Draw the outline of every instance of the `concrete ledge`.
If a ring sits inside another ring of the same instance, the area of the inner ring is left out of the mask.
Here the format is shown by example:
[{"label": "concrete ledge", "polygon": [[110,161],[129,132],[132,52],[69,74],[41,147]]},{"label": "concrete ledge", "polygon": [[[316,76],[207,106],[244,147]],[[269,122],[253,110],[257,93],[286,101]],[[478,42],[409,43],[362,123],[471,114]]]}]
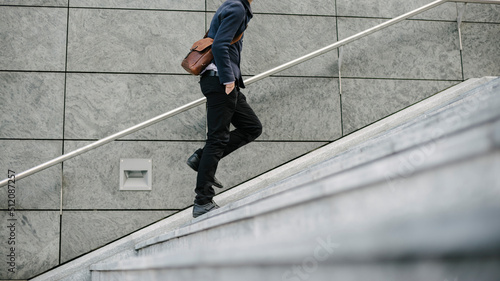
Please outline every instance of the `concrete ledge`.
[{"label": "concrete ledge", "polygon": [[292,264],[300,262],[304,257],[311,254],[311,250],[323,242],[328,243],[334,253],[325,260],[339,262],[362,262],[383,260],[419,259],[426,258],[480,256],[496,255],[500,247],[500,206],[475,210],[466,210],[457,213],[433,214],[426,214],[418,216],[384,220],[367,226],[354,225],[350,228],[345,228],[334,233],[321,231],[292,242],[275,240],[267,241],[252,241],[248,244],[243,243],[236,245],[211,247],[209,243],[204,247],[191,251],[170,252],[91,266],[91,270],[99,271],[120,270],[128,271],[161,268],[212,266],[230,267],[237,265],[268,264]]},{"label": "concrete ledge", "polygon": [[190,251],[171,252],[106,264],[95,265],[91,267],[93,281],[132,280],[165,280],[170,277],[174,280],[195,280],[197,276],[210,276],[211,280],[303,280],[290,278],[299,274],[306,276],[308,280],[446,280],[441,278],[465,272],[476,274],[480,271],[483,280],[493,280],[500,272],[498,252],[500,248],[500,210],[497,205],[495,208],[437,215],[432,214],[381,221],[377,224],[366,227],[355,225],[337,232],[319,232],[295,242],[266,241],[262,242],[243,243],[229,247],[220,246],[217,248],[205,247]]},{"label": "concrete ledge", "polygon": [[170,278],[170,280],[182,281],[203,280],[210,276],[209,280],[226,281],[285,280],[302,280],[357,281],[367,280],[376,281],[395,281],[406,280],[410,281],[431,280],[458,280],[457,276],[466,280],[476,280],[475,276],[481,276],[483,281],[496,281],[500,273],[498,260],[486,259],[462,260],[458,261],[453,259],[443,260],[421,260],[410,263],[406,262],[388,262],[357,264],[332,264],[325,266],[318,264],[310,263],[310,259],[306,259],[309,264],[301,262],[292,265],[282,264],[274,266],[261,265],[245,266],[238,266],[219,268],[211,267],[185,268],[153,270],[148,272],[138,271],[104,272],[93,272],[93,281],[156,280],[166,280],[163,278]]}]

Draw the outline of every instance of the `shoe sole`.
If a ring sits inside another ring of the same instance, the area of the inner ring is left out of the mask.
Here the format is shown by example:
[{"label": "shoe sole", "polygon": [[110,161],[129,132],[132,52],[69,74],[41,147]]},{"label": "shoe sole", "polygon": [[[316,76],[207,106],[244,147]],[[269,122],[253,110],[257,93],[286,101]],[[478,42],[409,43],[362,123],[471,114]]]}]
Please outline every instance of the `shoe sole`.
[{"label": "shoe sole", "polygon": [[221,208],[217,205],[212,208],[208,210],[204,210],[204,212],[193,212],[193,218],[196,218],[202,215],[212,211]]}]

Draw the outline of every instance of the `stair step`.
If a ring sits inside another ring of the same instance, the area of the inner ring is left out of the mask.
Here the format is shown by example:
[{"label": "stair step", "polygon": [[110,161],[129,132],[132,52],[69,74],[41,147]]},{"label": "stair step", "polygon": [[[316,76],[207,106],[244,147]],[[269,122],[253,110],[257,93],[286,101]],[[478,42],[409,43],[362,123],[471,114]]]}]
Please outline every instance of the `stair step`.
[{"label": "stair step", "polygon": [[210,244],[187,251],[173,251],[151,256],[92,266],[92,281],[129,280],[194,280],[201,278],[212,280],[343,280],[347,277],[351,280],[444,280],[459,273],[460,279],[464,278],[464,274],[475,275],[480,274],[482,280],[495,280],[500,272],[500,257],[497,255],[500,249],[500,205],[489,208],[460,211],[449,213],[417,215],[386,219],[373,224],[363,225],[351,225],[327,232],[318,232],[295,241],[268,241],[216,247]]}]

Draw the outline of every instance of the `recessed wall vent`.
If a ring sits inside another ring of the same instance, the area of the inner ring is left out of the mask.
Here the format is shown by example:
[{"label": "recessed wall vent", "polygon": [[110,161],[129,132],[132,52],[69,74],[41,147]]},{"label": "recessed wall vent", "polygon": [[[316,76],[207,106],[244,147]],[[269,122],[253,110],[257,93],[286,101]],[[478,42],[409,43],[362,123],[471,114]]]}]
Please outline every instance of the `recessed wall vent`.
[{"label": "recessed wall vent", "polygon": [[147,191],[152,190],[152,159],[120,159],[120,190],[124,190]]}]

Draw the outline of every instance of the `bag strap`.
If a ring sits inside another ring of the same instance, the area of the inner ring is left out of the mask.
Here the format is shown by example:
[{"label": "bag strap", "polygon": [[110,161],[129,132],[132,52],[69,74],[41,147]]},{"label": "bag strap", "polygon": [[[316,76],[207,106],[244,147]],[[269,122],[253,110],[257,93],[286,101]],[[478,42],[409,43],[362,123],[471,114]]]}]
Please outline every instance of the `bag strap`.
[{"label": "bag strap", "polygon": [[[244,32],[243,32],[237,36],[234,37],[230,44],[232,45],[239,41],[243,36]],[[209,31],[208,29],[204,37],[202,38],[207,38]],[[247,26],[248,28],[248,25]]]},{"label": "bag strap", "polygon": [[244,32],[243,31],[240,35],[236,36],[234,36],[236,37],[232,40],[231,45],[234,44],[240,40],[241,40],[241,39],[243,36]]}]

